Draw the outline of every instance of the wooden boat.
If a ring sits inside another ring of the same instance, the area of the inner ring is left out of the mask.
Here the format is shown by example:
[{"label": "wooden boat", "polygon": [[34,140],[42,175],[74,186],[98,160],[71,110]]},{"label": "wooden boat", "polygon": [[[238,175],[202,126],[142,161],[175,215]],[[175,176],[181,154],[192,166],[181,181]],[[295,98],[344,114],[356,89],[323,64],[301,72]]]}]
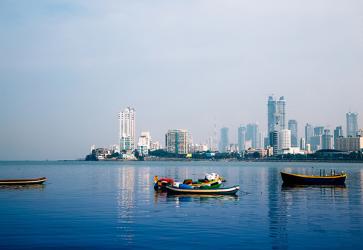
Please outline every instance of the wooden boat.
[{"label": "wooden boat", "polygon": [[44,183],[47,179],[46,177],[39,177],[41,178],[27,179],[6,179],[0,180],[0,185],[27,185],[40,184]]},{"label": "wooden boat", "polygon": [[[199,180],[194,182],[192,179],[184,179],[183,184],[189,185],[193,187],[194,188],[202,188],[209,189],[218,188],[221,186],[224,179],[217,174],[213,173],[211,175],[215,177],[215,179],[207,178],[208,173],[204,179],[197,179]],[[164,177],[159,178],[158,176],[154,176],[154,189],[157,190],[166,190],[166,186],[170,186],[175,184],[179,185],[179,183],[178,182],[174,183],[174,179],[170,178]]]},{"label": "wooden boat", "polygon": [[334,175],[326,176],[315,176],[296,174],[291,174],[283,172],[281,172],[281,176],[284,183],[285,184],[290,184],[311,185],[344,185],[347,175],[344,173]]},{"label": "wooden boat", "polygon": [[166,186],[166,189],[168,193],[173,194],[196,194],[201,195],[199,194],[214,195],[233,195],[237,193],[239,189],[239,186],[228,187],[224,188],[207,189],[201,188],[195,188],[185,189],[172,186]]}]

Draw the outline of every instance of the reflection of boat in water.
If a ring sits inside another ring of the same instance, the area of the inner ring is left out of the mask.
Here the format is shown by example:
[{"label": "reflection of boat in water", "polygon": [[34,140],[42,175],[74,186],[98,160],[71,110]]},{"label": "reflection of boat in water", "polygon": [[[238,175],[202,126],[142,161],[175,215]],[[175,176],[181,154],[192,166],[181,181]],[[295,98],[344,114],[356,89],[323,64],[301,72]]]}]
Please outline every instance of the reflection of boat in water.
[{"label": "reflection of boat in water", "polygon": [[284,183],[284,184],[297,185],[344,185],[347,175],[344,173],[327,176],[317,176],[309,175],[293,174],[282,172],[281,171],[281,176]]},{"label": "reflection of boat in water", "polygon": [[182,188],[171,186],[167,186],[166,189],[169,195],[170,194],[186,194],[205,195],[234,195],[238,192],[239,188],[239,186],[228,187],[224,188],[212,188],[208,189],[200,188]]},{"label": "reflection of boat in water", "polygon": [[293,190],[304,189],[308,187],[311,188],[318,188],[335,189],[346,189],[346,185],[345,184],[341,185],[312,185],[294,184],[289,184],[283,183],[281,187],[282,190],[284,191]]},{"label": "reflection of boat in water", "polygon": [[31,185],[40,184],[44,183],[47,179],[46,177],[39,177],[41,178],[27,179],[6,179],[0,180],[0,185]]},{"label": "reflection of boat in water", "polygon": [[40,184],[35,184],[31,185],[0,185],[0,190],[23,190],[40,189],[44,189],[46,185]]}]

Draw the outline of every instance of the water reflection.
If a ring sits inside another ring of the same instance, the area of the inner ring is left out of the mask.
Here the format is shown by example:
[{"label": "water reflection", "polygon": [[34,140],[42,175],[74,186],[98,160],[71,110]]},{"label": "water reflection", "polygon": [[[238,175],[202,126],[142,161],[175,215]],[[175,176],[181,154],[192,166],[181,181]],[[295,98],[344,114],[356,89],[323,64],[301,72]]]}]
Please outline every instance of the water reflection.
[{"label": "water reflection", "polygon": [[174,202],[178,205],[182,202],[192,202],[203,203],[226,201],[236,201],[240,200],[238,195],[222,195],[200,194],[168,194],[167,192],[158,190],[159,191],[154,191],[154,202],[156,205],[161,202],[163,203],[168,202]]},{"label": "water reflection", "polygon": [[38,190],[43,191],[43,189],[47,186],[44,184],[34,184],[30,185],[0,185],[0,190]]},{"label": "water reflection", "polygon": [[269,236],[271,240],[271,245],[272,249],[288,249],[288,235],[287,226],[288,222],[287,215],[287,200],[285,195],[279,195],[279,191],[278,184],[280,180],[280,173],[277,169],[269,168],[268,173],[269,186],[268,197],[268,207],[269,229]]},{"label": "water reflection", "polygon": [[119,227],[117,228],[121,230],[119,237],[123,240],[129,245],[133,243],[134,239],[134,233],[131,226],[134,222],[134,218],[133,216],[135,205],[134,195],[135,187],[135,167],[121,167],[118,171],[118,195],[117,199],[118,203],[118,215]]}]

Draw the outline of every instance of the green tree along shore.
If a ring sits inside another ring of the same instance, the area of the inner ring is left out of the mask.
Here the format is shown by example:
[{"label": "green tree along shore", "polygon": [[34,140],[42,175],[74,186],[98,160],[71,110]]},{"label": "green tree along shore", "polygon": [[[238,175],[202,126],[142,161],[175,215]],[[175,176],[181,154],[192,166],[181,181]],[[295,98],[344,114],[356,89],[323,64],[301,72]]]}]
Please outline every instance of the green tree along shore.
[{"label": "green tree along shore", "polygon": [[[314,161],[321,162],[319,161],[334,162],[363,162],[363,152],[345,152],[334,150],[319,150],[314,153],[305,155],[299,154],[288,154],[266,157],[261,157],[259,152],[248,153],[228,152],[229,153],[212,152],[208,151],[204,152],[197,152],[190,154],[177,154],[168,152],[162,149],[149,152],[148,156],[142,156],[136,149],[133,153],[136,160],[218,160],[263,161]],[[122,160],[122,154],[116,152],[108,155],[102,160]],[[94,152],[86,156],[85,161],[99,161],[97,156]]]}]

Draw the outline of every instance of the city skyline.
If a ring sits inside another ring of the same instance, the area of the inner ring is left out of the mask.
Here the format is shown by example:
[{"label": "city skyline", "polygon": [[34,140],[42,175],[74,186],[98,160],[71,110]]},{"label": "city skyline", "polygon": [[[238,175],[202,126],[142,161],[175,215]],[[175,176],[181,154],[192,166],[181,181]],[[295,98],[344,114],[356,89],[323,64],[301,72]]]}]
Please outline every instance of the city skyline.
[{"label": "city skyline", "polygon": [[363,79],[361,68],[363,61],[363,36],[361,30],[363,3],[354,1],[285,2],[281,0],[273,1],[262,0],[258,4],[250,1],[192,1],[173,3],[157,1],[137,3],[133,1],[110,1],[109,5],[92,2],[55,0],[34,2],[1,1],[0,6],[0,51],[1,55],[0,62],[0,160],[18,160],[75,159],[83,157],[89,150],[90,144],[103,145],[118,144],[118,122],[116,116],[121,109],[130,105],[137,110],[136,136],[143,131],[149,131],[154,139],[162,142],[166,131],[171,128],[185,128],[192,132],[195,142],[203,142],[214,134],[215,128],[229,127],[231,139],[237,144],[237,129],[241,124],[258,123],[262,132],[267,131],[266,111],[266,99],[272,94],[285,97],[288,103],[286,119],[296,119],[301,138],[306,122],[332,129],[341,124],[346,132],[345,114],[350,111],[362,114],[362,100],[360,91]]}]

